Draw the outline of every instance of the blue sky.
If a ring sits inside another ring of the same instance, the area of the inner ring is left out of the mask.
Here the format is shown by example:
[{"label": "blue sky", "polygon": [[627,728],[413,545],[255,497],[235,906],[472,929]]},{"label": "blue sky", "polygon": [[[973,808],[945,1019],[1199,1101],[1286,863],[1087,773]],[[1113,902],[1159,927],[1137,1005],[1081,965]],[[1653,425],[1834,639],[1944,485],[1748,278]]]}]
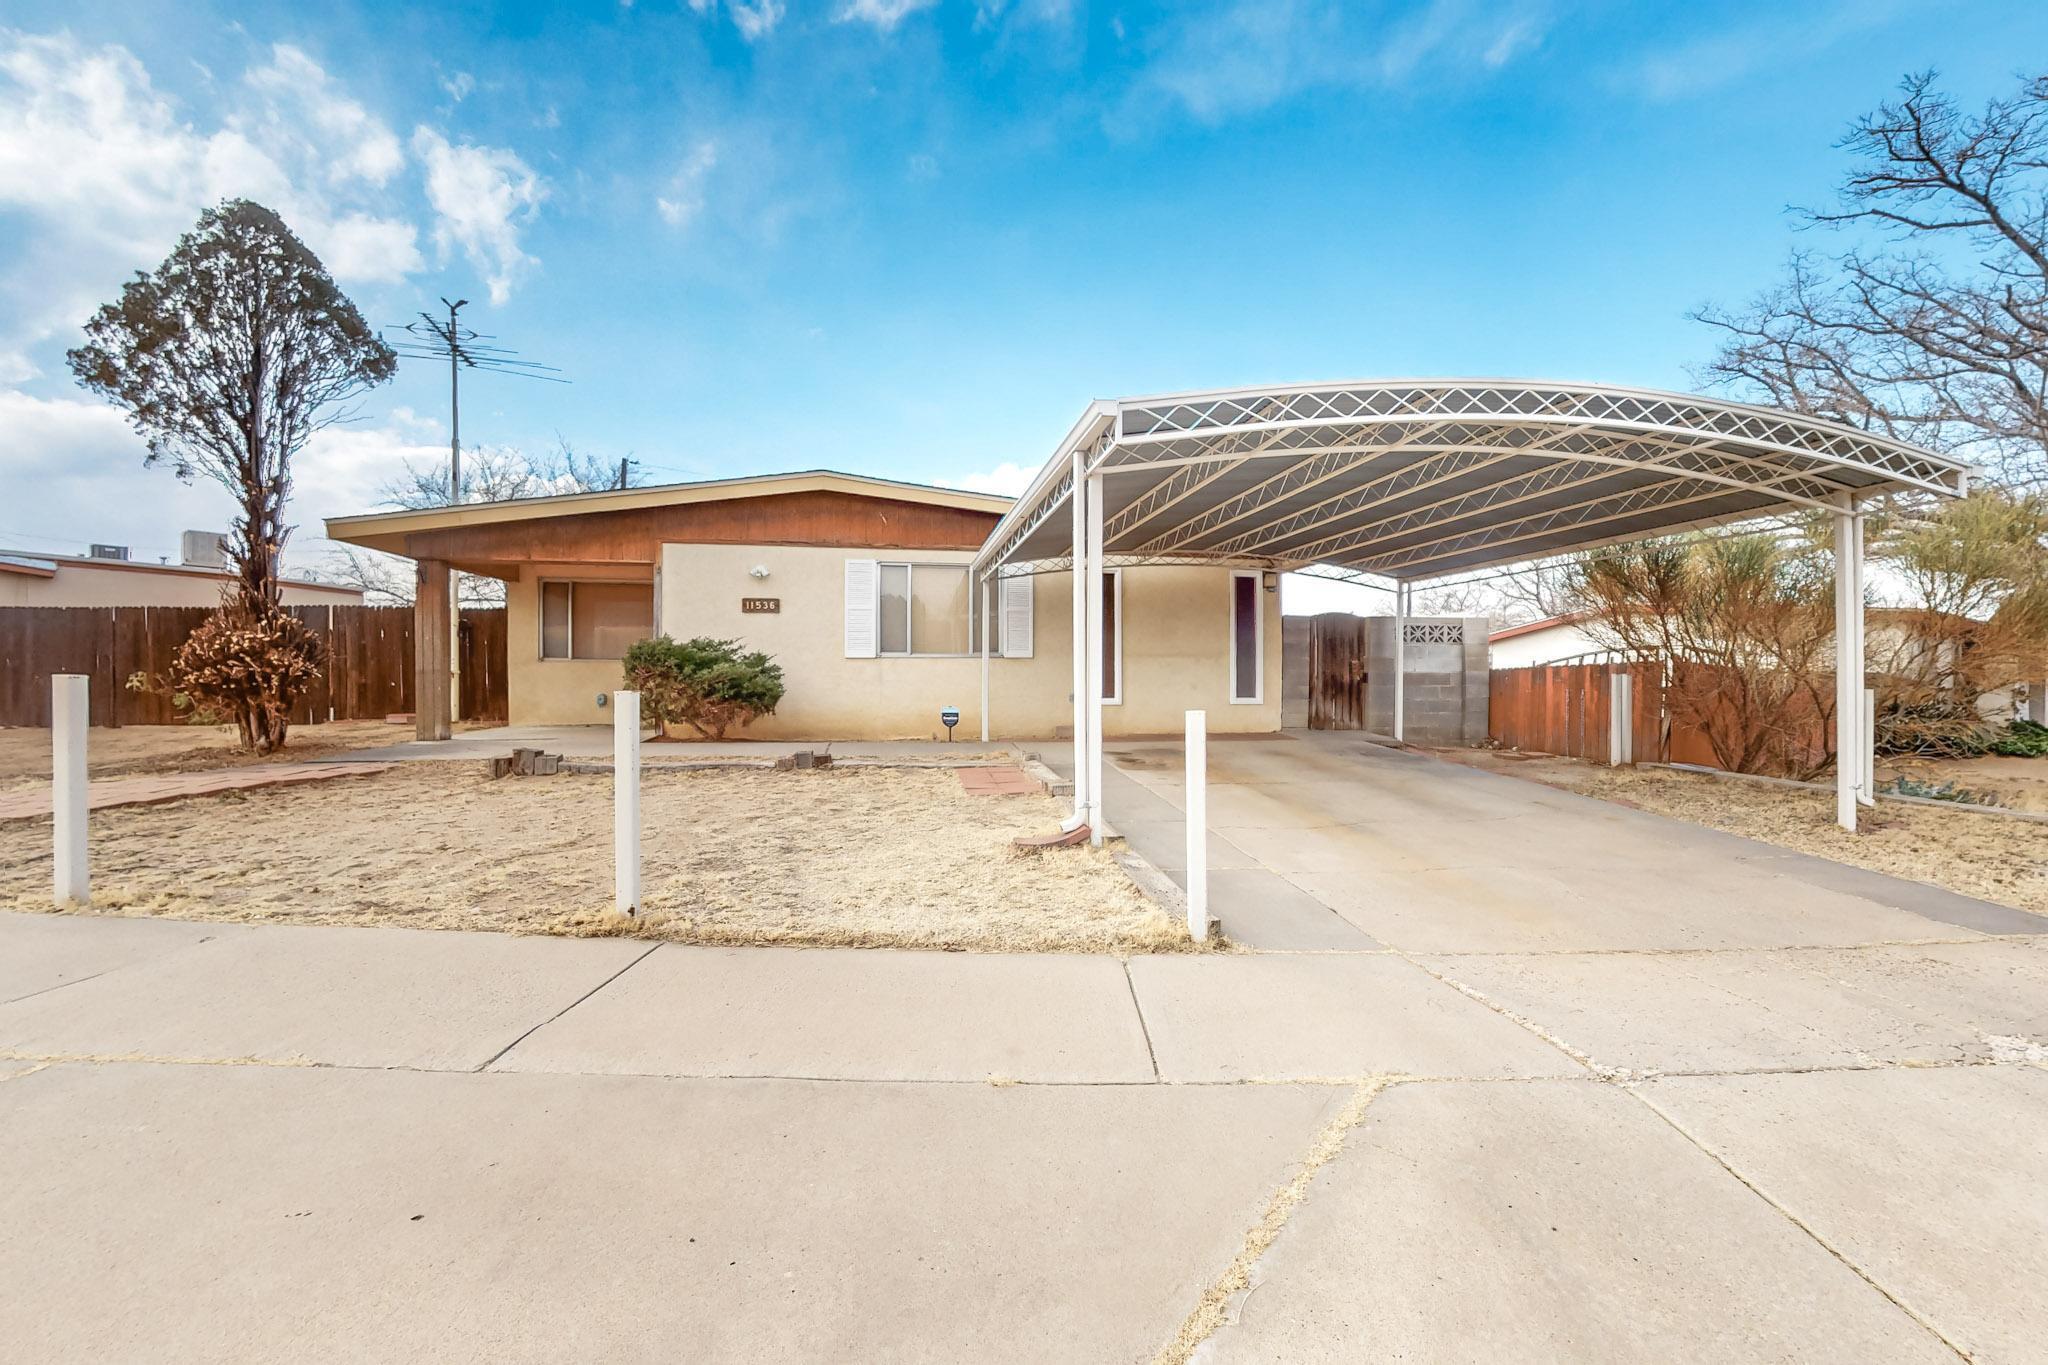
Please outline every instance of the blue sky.
[{"label": "blue sky", "polygon": [[[61,353],[129,271],[152,265],[209,199],[243,193],[277,206],[324,257],[373,322],[399,323],[443,293],[471,298],[474,324],[566,372],[567,387],[479,377],[465,396],[465,440],[542,447],[555,435],[662,480],[821,466],[920,480],[1002,487],[1038,464],[1091,397],[1281,380],[1386,375],[1530,375],[1685,388],[1713,341],[1685,311],[1771,282],[1797,238],[1784,206],[1823,201],[1844,165],[1831,143],[1907,71],[1933,66],[1968,104],[2004,90],[2048,49],[2048,6],[2011,0],[1657,4],[1559,0],[1111,5],[1055,0],[593,0],[592,4],[52,4],[15,0],[0,18],[0,542],[0,548],[70,550],[104,539],[171,554],[180,528],[224,525],[226,496],[141,467],[139,442],[68,378]],[[368,509],[398,460],[445,453],[445,374],[415,362],[306,454],[294,507],[301,566],[316,562],[319,517]]]}]

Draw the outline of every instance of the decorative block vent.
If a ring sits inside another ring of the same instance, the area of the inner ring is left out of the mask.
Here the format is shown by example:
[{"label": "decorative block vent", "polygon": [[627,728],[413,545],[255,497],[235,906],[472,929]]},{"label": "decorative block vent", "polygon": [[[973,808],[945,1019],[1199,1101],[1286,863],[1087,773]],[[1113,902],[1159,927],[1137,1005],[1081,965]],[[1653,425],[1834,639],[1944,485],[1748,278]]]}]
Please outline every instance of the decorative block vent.
[{"label": "decorative block vent", "polygon": [[1464,641],[1464,629],[1462,621],[1447,622],[1430,622],[1406,623],[1404,627],[1404,643],[1410,645],[1445,644],[1463,645]]}]

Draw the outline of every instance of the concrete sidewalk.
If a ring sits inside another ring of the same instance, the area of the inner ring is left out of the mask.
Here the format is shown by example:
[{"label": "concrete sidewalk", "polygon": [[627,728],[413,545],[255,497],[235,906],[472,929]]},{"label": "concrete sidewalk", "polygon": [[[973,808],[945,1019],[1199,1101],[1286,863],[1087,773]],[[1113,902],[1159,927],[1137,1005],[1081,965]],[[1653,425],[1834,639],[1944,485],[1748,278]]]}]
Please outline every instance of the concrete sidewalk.
[{"label": "concrete sidewalk", "polygon": [[2036,1360],[2048,1310],[2027,1287],[2048,1274],[2048,948],[1957,928],[1950,941],[1812,949],[1424,954],[1387,950],[1133,958],[708,948],[388,929],[251,926],[0,913],[0,1278],[0,1334],[23,1359],[887,1360],[1122,1361],[1153,1359],[1197,1314],[1208,1360],[1545,1359]]}]

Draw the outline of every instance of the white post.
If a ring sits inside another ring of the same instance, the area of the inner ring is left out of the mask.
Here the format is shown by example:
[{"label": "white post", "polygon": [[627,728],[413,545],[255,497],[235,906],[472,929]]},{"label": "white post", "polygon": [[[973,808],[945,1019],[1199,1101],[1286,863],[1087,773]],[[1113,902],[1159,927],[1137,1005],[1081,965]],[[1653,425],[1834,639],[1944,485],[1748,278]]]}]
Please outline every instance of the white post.
[{"label": "white post", "polygon": [[1073,828],[1086,823],[1089,813],[1089,791],[1087,771],[1087,670],[1086,595],[1087,479],[1083,453],[1076,449],[1071,460],[1071,613],[1073,720]]},{"label": "white post", "polygon": [[990,614],[991,593],[989,577],[984,576],[981,583],[980,596],[981,620],[980,645],[980,739],[984,745],[990,741],[989,695],[990,642],[995,623]]},{"label": "white post", "polygon": [[1836,601],[1835,664],[1837,688],[1835,718],[1837,757],[1837,820],[1842,828],[1853,833],[1857,828],[1858,812],[1856,761],[1862,686],[1855,670],[1857,665],[1856,635],[1860,634],[1861,602],[1857,595],[1855,518],[1853,497],[1842,493],[1835,519]]},{"label": "white post", "polygon": [[1632,765],[1633,715],[1632,675],[1625,670],[1610,674],[1610,723],[1609,740],[1610,766],[1618,767]]},{"label": "white post", "polygon": [[1089,474],[1087,496],[1087,609],[1088,751],[1089,820],[1092,845],[1099,846],[1103,843],[1103,719],[1102,702],[1104,686],[1103,654],[1104,640],[1103,594],[1104,574],[1104,518],[1103,475]]},{"label": "white post", "polygon": [[640,695],[630,690],[613,693],[613,739],[615,828],[615,909],[622,915],[637,916],[641,900],[641,722]]},{"label": "white post", "polygon": [[66,674],[52,677],[53,813],[53,896],[57,906],[89,906],[87,732],[89,716],[89,677]]},{"label": "white post", "polygon": [[1862,694],[1862,706],[1860,739],[1861,781],[1858,792],[1860,805],[1874,807],[1876,790],[1875,773],[1875,720],[1876,690],[1866,687]]},{"label": "white post", "polygon": [[1867,637],[1863,622],[1863,605],[1865,593],[1865,518],[1859,512],[1852,521],[1853,545],[1852,565],[1853,579],[1852,604],[1856,618],[1852,632],[1854,655],[1853,677],[1858,705],[1854,731],[1856,754],[1855,776],[1858,802],[1864,806],[1875,806],[1874,751],[1874,703],[1868,686]]},{"label": "white post", "polygon": [[1194,942],[1205,942],[1208,931],[1208,888],[1206,858],[1206,711],[1189,709],[1185,714],[1185,772],[1186,884],[1188,927]]},{"label": "white post", "polygon": [[1405,736],[1405,644],[1407,616],[1409,601],[1407,584],[1397,582],[1395,592],[1395,610],[1393,622],[1393,738],[1401,743]]}]

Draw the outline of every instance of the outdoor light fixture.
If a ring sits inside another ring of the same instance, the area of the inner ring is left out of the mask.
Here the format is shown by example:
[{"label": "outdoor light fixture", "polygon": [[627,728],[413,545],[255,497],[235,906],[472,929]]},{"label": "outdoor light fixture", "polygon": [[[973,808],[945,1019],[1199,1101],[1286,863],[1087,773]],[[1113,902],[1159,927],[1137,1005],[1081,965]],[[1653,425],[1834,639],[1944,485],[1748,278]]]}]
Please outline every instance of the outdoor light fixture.
[{"label": "outdoor light fixture", "polygon": [[1279,573],[1272,571],[1265,571],[1262,578],[1264,590],[1268,592],[1276,592],[1279,587]]},{"label": "outdoor light fixture", "polygon": [[756,579],[764,579],[771,575],[768,567],[763,564],[757,564],[748,571],[750,576]]}]

